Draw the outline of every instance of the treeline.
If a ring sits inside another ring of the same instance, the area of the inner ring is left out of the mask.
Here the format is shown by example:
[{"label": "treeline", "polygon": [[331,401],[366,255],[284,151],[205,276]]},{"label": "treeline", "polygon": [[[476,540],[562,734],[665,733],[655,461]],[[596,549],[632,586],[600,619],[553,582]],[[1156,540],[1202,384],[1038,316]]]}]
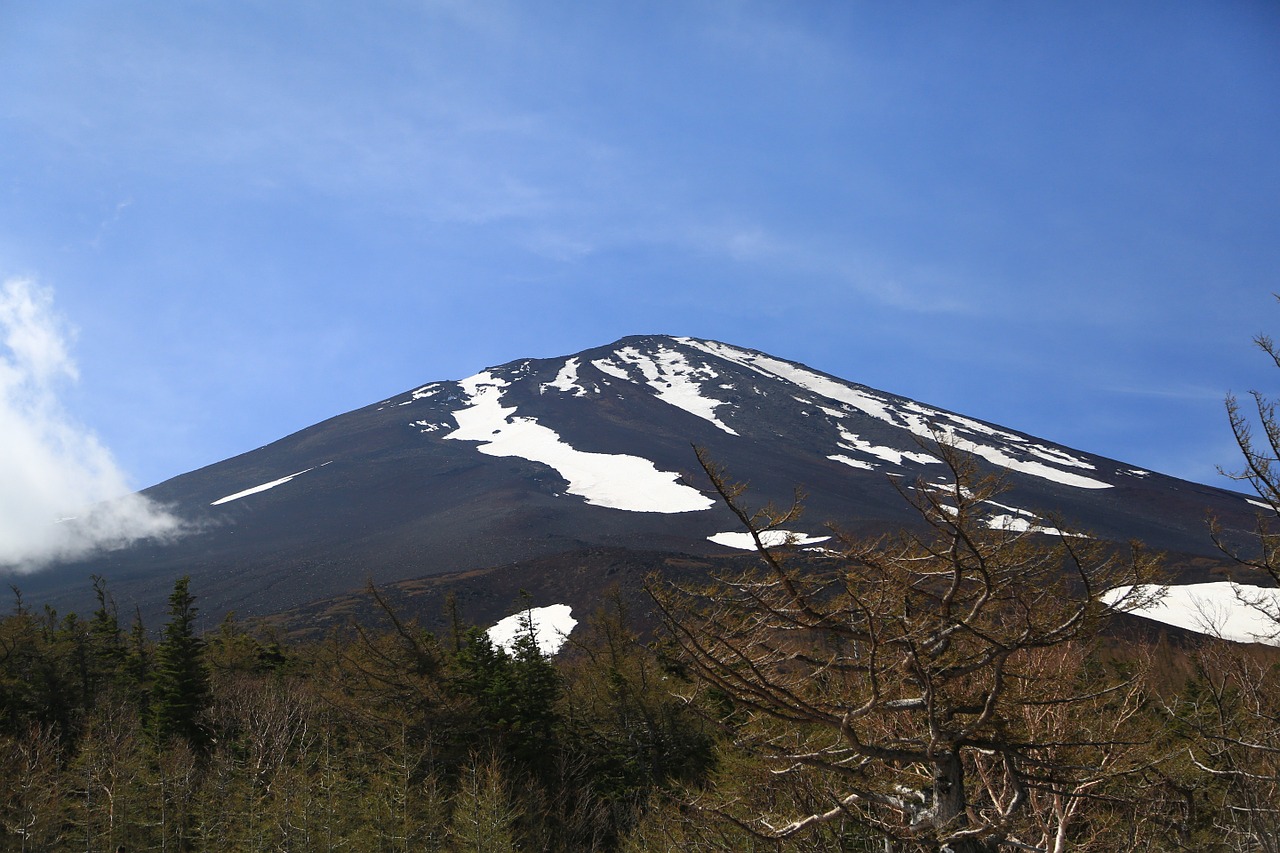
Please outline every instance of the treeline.
[{"label": "treeline", "polygon": [[441,638],[402,621],[387,607],[380,625],[359,625],[319,643],[289,644],[248,632],[231,617],[203,636],[194,631],[195,601],[185,578],[175,585],[167,624],[155,639],[137,617],[123,626],[104,580],[93,579],[99,607],[89,619],[30,609],[17,594],[13,611],[0,621],[0,849],[26,851],[242,850],[465,851],[617,849],[642,813],[664,792],[704,783],[714,766],[714,739],[708,724],[675,695],[684,678],[677,664],[636,640],[618,603],[576,630],[574,648],[553,661],[541,655],[530,630],[507,653],[476,628],[457,627]]},{"label": "treeline", "polygon": [[[0,850],[370,850],[930,850],[930,842],[887,844],[857,810],[772,840],[760,829],[785,815],[827,813],[834,803],[819,773],[797,776],[776,764],[776,748],[806,744],[814,766],[833,743],[818,722],[755,712],[731,691],[691,677],[682,656],[636,636],[619,604],[595,614],[554,661],[541,655],[528,631],[508,654],[475,628],[456,627],[445,637],[432,636],[385,609],[381,625],[359,625],[319,643],[287,644],[247,631],[230,617],[202,637],[194,631],[195,603],[185,579],[174,587],[168,622],[154,639],[137,618],[122,627],[103,579],[94,578],[99,606],[89,619],[29,609],[20,598],[0,623]],[[1046,675],[1089,699],[1068,705],[1032,704],[1017,730],[1005,720],[1004,737],[1038,739],[1037,766],[1026,767],[1031,805],[1013,826],[1043,825],[1042,845],[989,849],[1267,851],[1276,850],[1280,661],[1265,650],[1209,643],[1199,653],[1064,649]],[[991,762],[973,767],[990,779],[1000,762],[990,749]],[[1060,764],[1072,770],[1070,786],[1051,772]],[[741,668],[759,666],[744,647]]]},{"label": "treeline", "polygon": [[[168,622],[154,640],[137,618],[122,627],[103,579],[93,579],[99,606],[89,619],[29,609],[20,598],[0,623],[0,850],[239,850],[464,851],[547,850],[937,850],[923,835],[917,844],[885,841],[851,805],[847,814],[771,840],[760,828],[779,816],[829,812],[833,802],[818,775],[797,776],[776,765],[776,748],[808,744],[814,766],[833,742],[816,722],[754,713],[742,697],[697,679],[665,645],[641,642],[618,603],[595,614],[555,660],[543,657],[528,630],[509,654],[472,626],[434,637],[383,608],[384,619],[314,643],[288,644],[247,631],[231,617],[203,636],[194,632],[195,603],[185,578],[174,587]],[[1005,738],[1038,738],[1040,766],[1026,767],[1032,806],[1013,824],[1048,828],[1041,844],[989,849],[1265,851],[1276,850],[1280,660],[1266,650],[1208,643],[1201,651],[1064,649],[1046,675],[1089,699],[1068,705],[1036,704],[1018,731],[1006,720]],[[1072,769],[1073,786],[1054,779],[1053,761]],[[979,770],[989,779],[1000,762],[994,758]],[[741,667],[759,666],[744,647]]]}]

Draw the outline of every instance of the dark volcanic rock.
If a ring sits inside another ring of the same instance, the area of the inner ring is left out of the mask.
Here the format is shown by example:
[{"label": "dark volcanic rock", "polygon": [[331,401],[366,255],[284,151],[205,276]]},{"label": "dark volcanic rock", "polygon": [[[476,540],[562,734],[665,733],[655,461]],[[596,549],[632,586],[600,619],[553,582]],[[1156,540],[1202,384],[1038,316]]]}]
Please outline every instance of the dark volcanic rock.
[{"label": "dark volcanic rock", "polygon": [[159,618],[174,579],[187,573],[208,620],[232,609],[248,617],[304,608],[361,589],[369,579],[381,585],[414,577],[423,590],[454,582],[468,588],[467,573],[481,570],[494,605],[512,603],[499,566],[550,560],[528,576],[532,582],[598,591],[608,585],[607,565],[566,555],[634,553],[642,565],[674,553],[695,561],[735,554],[707,537],[739,529],[731,513],[715,502],[691,448],[696,443],[752,489],[751,501],[787,503],[798,485],[807,492],[807,513],[795,531],[820,536],[828,519],[854,531],[872,532],[913,520],[892,481],[939,480],[943,466],[927,460],[926,449],[936,435],[974,453],[984,467],[1007,478],[1011,489],[991,510],[992,524],[1057,526],[1057,518],[1105,539],[1130,540],[1214,562],[1204,518],[1211,512],[1242,534],[1252,525],[1252,509],[1240,494],[1170,478],[848,382],[762,353],[695,339],[640,335],[569,357],[515,361],[462,380],[436,382],[321,423],[259,449],[167,481],[144,492],[190,522],[193,532],[171,543],[148,543],[16,578],[29,602],[85,611],[91,608],[89,574],[104,574],[123,611],[139,606],[150,623]]}]

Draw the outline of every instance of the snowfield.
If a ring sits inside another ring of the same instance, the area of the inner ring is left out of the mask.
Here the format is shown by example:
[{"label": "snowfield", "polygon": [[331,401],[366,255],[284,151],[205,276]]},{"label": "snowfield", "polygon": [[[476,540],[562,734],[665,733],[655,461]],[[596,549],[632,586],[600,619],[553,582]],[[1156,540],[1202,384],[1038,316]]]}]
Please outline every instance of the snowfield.
[{"label": "snowfield", "polygon": [[[723,344],[678,337],[681,343],[745,367],[765,376],[786,381],[808,391],[908,431],[915,436],[928,440],[949,440],[956,448],[1008,469],[1061,484],[1084,489],[1107,489],[1113,486],[1098,479],[1059,468],[1046,463],[1091,471],[1095,467],[1087,461],[1059,450],[1028,442],[1025,437],[989,426],[971,419],[911,402],[899,405],[868,390],[852,386],[791,363]],[[830,414],[838,418],[846,412],[823,407]],[[989,442],[995,439],[1002,447]]]},{"label": "snowfield", "polygon": [[[1232,641],[1245,643],[1254,642],[1280,646],[1280,589],[1245,586],[1230,581],[1199,584],[1169,586],[1165,594],[1144,607],[1124,608],[1126,612],[1165,624]],[[1158,593],[1161,588],[1154,585],[1141,585],[1137,587],[1120,587],[1104,593],[1103,600],[1111,606],[1132,589],[1144,596]]]},{"label": "snowfield", "polygon": [[523,628],[522,621],[527,614],[531,619],[538,648],[543,655],[549,656],[557,654],[578,622],[572,615],[572,608],[565,604],[555,604],[549,606],[533,608],[504,618],[487,630],[487,634],[492,643],[510,653],[514,651],[516,640]]},{"label": "snowfield", "polygon": [[[760,537],[766,547],[776,547],[786,545],[810,545],[829,540],[831,536],[811,536],[786,530],[777,529],[761,532]],[[755,542],[748,532],[722,532],[706,537],[709,541],[734,549],[750,551],[756,550]]]},{"label": "snowfield", "polygon": [[717,374],[707,366],[697,367],[691,364],[676,350],[660,347],[655,358],[651,358],[630,346],[616,351],[616,355],[626,363],[638,367],[643,375],[647,384],[656,391],[659,399],[711,423],[726,433],[733,435],[739,434],[717,418],[715,411],[726,402],[707,397],[701,393],[702,383],[717,378]]},{"label": "snowfield", "polygon": [[518,407],[502,406],[502,390],[510,383],[485,371],[459,382],[472,405],[453,412],[458,428],[443,438],[479,442],[478,451],[495,457],[517,457],[544,464],[556,470],[569,484],[567,492],[584,498],[588,504],[635,512],[679,513],[705,510],[714,505],[713,501],[696,489],[676,482],[679,474],[659,470],[651,461],[632,455],[583,452],[564,442],[557,433],[531,418],[514,417]]},{"label": "snowfield", "polygon": [[[899,451],[891,448],[877,446],[861,438],[840,424],[838,428],[841,438],[837,446],[842,449],[866,454],[898,466],[902,466],[904,458],[919,464],[941,464],[942,460],[923,452]],[[843,416],[843,412],[823,407],[823,411],[838,418]],[[849,464],[855,464],[846,456],[829,456],[829,458]]]},{"label": "snowfield", "polygon": [[579,360],[576,356],[568,359],[558,372],[553,381],[542,385],[539,390],[544,393],[548,387],[566,393],[572,391],[574,396],[586,396],[586,389],[579,385],[578,368]]}]

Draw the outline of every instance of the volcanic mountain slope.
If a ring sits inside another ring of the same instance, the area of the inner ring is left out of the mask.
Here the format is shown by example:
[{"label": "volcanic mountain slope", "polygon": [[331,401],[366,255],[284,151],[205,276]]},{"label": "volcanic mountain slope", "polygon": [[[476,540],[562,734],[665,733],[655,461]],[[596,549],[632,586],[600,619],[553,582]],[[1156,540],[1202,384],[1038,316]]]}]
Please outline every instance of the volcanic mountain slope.
[{"label": "volcanic mountain slope", "polygon": [[691,449],[696,443],[751,488],[751,502],[789,503],[795,486],[805,488],[807,513],[794,531],[816,543],[829,519],[853,531],[874,532],[912,520],[891,478],[943,480],[943,466],[924,450],[936,436],[954,443],[1009,480],[1008,498],[990,506],[992,526],[1052,530],[1051,515],[1108,540],[1141,539],[1152,547],[1204,558],[1214,553],[1203,524],[1207,511],[1242,529],[1252,524],[1252,511],[1243,495],[1170,478],[849,382],[764,353],[707,340],[653,335],[632,337],[567,357],[519,360],[455,381],[437,381],[305,429],[270,445],[181,476],[144,491],[190,523],[191,532],[171,543],[146,542],[87,561],[54,567],[19,579],[29,601],[85,610],[91,571],[105,576],[121,605],[158,615],[175,578],[189,573],[206,614],[264,614],[349,592],[365,583],[444,574],[602,548],[724,557],[742,543],[737,521],[716,501]]}]

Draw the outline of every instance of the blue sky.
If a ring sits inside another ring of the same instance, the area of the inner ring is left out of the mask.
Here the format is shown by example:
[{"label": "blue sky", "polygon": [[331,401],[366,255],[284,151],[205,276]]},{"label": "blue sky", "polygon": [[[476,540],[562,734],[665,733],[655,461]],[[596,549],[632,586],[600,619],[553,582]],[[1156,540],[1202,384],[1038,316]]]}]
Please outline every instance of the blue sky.
[{"label": "blue sky", "polygon": [[839,376],[1165,473],[1225,485],[1214,468],[1237,463],[1221,407],[1227,390],[1277,392],[1277,372],[1250,343],[1280,321],[1280,11],[1274,2],[1133,3],[559,2],[30,2],[0,3],[0,281],[18,282],[75,367],[52,372],[1,425],[48,417],[100,440],[131,487],[145,487],[430,380],[459,378],[517,357],[562,355],[639,332],[710,337],[788,357]]}]

